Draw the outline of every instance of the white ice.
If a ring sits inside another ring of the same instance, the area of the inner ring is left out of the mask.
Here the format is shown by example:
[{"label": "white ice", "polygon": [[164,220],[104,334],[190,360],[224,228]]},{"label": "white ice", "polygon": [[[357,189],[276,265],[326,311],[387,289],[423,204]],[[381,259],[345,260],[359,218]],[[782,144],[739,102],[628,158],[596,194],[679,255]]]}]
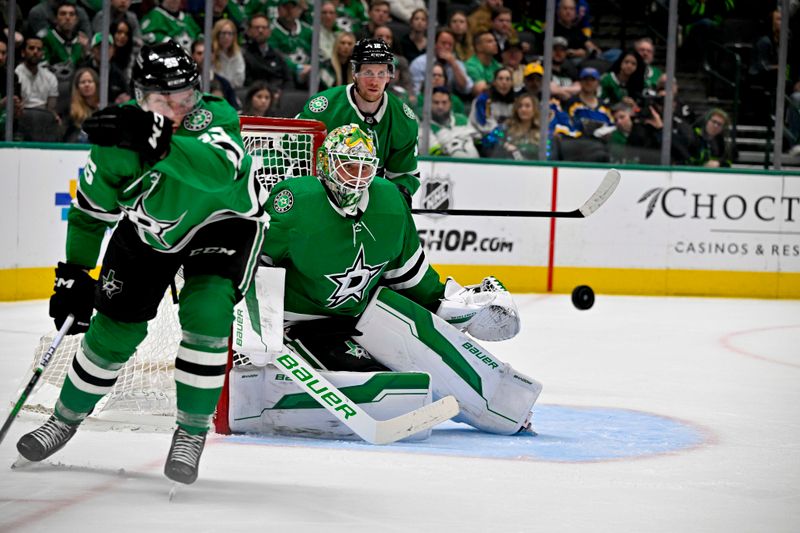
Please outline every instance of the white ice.
[{"label": "white ice", "polygon": [[[81,430],[63,450],[41,464],[11,471],[17,438],[36,426],[30,418],[19,418],[0,447],[0,531],[137,531],[309,531],[584,532],[800,532],[800,301],[599,296],[593,310],[579,311],[562,295],[519,297],[524,332],[511,342],[487,345],[494,354],[544,383],[541,406],[603,407],[648,412],[688,424],[703,433],[703,444],[671,453],[605,461],[575,462],[478,458],[374,451],[366,447],[315,447],[299,441],[290,445],[256,441],[251,446],[220,435],[209,439],[201,466],[200,478],[194,485],[180,488],[172,503],[168,498],[171,485],[162,473],[170,433]],[[37,337],[51,328],[45,301],[0,304],[0,395],[7,409],[25,375]]]}]

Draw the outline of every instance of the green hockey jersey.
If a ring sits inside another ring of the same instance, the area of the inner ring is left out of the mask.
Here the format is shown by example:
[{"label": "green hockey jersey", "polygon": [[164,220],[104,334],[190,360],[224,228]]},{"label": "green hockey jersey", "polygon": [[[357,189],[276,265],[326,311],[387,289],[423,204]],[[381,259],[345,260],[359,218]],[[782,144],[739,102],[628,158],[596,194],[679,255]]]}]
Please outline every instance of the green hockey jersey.
[{"label": "green hockey jersey", "polygon": [[251,159],[243,147],[237,114],[225,100],[209,95],[204,95],[197,108],[186,116],[172,138],[169,155],[153,165],[143,164],[135,151],[113,147],[93,146],[78,185],[77,194],[68,213],[67,261],[91,267],[97,263],[104,231],[126,216],[135,226],[142,241],[159,251],[176,252],[183,248],[198,229],[214,221],[235,217],[243,217],[267,220],[262,206],[264,198],[259,198],[260,187],[250,176]]},{"label": "green hockey jersey", "polygon": [[142,37],[145,43],[150,45],[173,40],[182,46],[187,52],[191,50],[191,44],[201,35],[202,31],[193,18],[184,12],[179,12],[177,17],[160,7],[155,7],[142,18],[141,25]]},{"label": "green hockey jersey", "polygon": [[44,58],[47,63],[53,66],[64,63],[69,63],[74,66],[83,58],[84,52],[84,48],[78,40],[77,36],[68,42],[59,34],[55,30],[51,28],[42,36]]},{"label": "green hockey jersey", "polygon": [[377,155],[380,161],[379,174],[403,186],[412,194],[419,188],[419,181],[417,164],[418,152],[418,124],[414,111],[392,94],[386,92],[380,107],[373,117],[366,117],[358,108],[353,98],[354,85],[334,87],[320,93],[306,103],[298,118],[319,120],[324,123],[329,131],[339,126],[351,123],[355,123],[364,130],[370,132],[375,140]]},{"label": "green hockey jersey", "polygon": [[273,189],[266,207],[271,220],[262,250],[265,263],[286,268],[284,308],[286,320],[317,318],[324,316],[358,316],[364,311],[377,285],[388,286],[429,309],[436,309],[445,289],[438,274],[428,263],[409,210],[397,188],[385,180],[375,179],[359,203],[360,217],[345,217],[330,201],[324,185],[315,177],[306,176],[282,181]]},{"label": "green hockey jersey", "polygon": [[268,41],[269,45],[281,52],[295,67],[299,65],[306,65],[310,63],[312,44],[312,28],[304,22],[298,20],[293,31],[288,30],[276,19],[272,24],[272,32]]}]

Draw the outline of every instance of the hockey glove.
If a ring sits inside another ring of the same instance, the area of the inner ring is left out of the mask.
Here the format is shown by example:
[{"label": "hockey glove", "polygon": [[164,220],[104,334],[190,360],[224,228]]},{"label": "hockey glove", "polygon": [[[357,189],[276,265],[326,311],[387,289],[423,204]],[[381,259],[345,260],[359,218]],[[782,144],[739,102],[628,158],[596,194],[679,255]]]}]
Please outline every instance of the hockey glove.
[{"label": "hockey glove", "polygon": [[144,162],[152,164],[164,158],[169,153],[171,139],[173,131],[171,120],[160,114],[144,110],[136,106],[128,105],[124,106],[110,106],[96,112],[90,117],[84,121],[82,128],[87,133],[90,143],[102,146],[113,146],[132,150],[138,153]]},{"label": "hockey glove", "polygon": [[71,335],[87,331],[93,310],[95,287],[95,281],[89,274],[87,269],[81,265],[59,262],[56,270],[54,292],[50,299],[49,315],[54,319],[56,328],[60,329],[69,314],[73,314],[75,318],[72,326],[67,333]]},{"label": "hockey glove", "polygon": [[518,310],[510,294],[496,278],[488,276],[480,284],[463,287],[450,277],[446,282],[444,296],[436,314],[461,331],[466,331],[477,339],[488,341],[497,341],[509,339],[517,335],[520,329],[520,320]]}]

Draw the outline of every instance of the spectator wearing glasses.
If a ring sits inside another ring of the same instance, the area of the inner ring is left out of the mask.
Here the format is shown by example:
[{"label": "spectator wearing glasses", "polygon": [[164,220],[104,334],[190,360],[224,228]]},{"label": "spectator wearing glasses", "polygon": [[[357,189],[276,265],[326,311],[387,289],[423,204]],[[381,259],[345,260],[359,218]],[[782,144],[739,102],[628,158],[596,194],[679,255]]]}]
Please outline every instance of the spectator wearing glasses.
[{"label": "spectator wearing glasses", "polygon": [[229,19],[221,19],[215,23],[212,32],[212,59],[215,71],[220,75],[228,80],[235,89],[243,87],[246,73],[246,68],[244,59],[238,43],[237,27],[234,22]]},{"label": "spectator wearing glasses", "polygon": [[713,108],[694,127],[696,146],[693,156],[690,161],[691,165],[715,168],[731,166],[732,154],[732,146],[729,138],[730,122],[728,114],[720,108]]}]

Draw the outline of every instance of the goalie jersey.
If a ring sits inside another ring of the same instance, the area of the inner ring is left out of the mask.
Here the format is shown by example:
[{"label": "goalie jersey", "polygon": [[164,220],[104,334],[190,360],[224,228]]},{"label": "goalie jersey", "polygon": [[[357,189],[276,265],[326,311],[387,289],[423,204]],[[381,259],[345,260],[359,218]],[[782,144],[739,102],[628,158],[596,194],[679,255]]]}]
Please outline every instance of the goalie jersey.
[{"label": "goalie jersey", "polygon": [[264,215],[258,182],[250,177],[251,157],[244,151],[237,114],[223,99],[204,94],[196,109],[186,116],[172,138],[169,155],[154,165],[143,163],[135,151],[113,147],[93,146],[79,182],[76,196],[68,213],[67,261],[92,267],[96,264],[105,230],[125,216],[134,224],[141,240],[157,250],[171,252],[180,251],[199,228],[217,220],[238,217],[261,219]]},{"label": "goalie jersey", "polygon": [[267,207],[271,222],[264,242],[262,260],[268,264],[286,269],[284,308],[286,320],[300,320],[334,316],[358,317],[364,310],[378,285],[387,286],[427,308],[435,311],[445,290],[438,274],[429,264],[420,243],[414,222],[402,196],[395,186],[385,180],[375,179],[361,198],[358,217],[344,217],[329,199],[325,187],[316,177],[306,176],[282,181],[272,191]]},{"label": "goalie jersey", "polygon": [[373,116],[365,116],[358,108],[353,99],[353,83],[346,86],[334,87],[320,93],[308,101],[297,118],[318,120],[324,123],[329,131],[339,126],[354,123],[373,136],[380,164],[378,174],[398,183],[407,189],[412,195],[419,187],[419,181],[417,164],[418,152],[418,124],[414,111],[392,94],[385,92],[380,108]]}]

